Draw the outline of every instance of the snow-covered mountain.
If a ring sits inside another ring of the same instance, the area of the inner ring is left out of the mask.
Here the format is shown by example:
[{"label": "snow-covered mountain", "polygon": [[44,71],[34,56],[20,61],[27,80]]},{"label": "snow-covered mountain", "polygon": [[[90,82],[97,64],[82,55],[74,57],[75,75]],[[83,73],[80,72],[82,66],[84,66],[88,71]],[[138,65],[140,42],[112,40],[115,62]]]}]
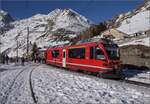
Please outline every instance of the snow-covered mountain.
[{"label": "snow-covered mountain", "polygon": [[147,10],[140,12],[130,18],[128,18],[122,21],[121,25],[118,27],[118,31],[119,30],[127,34],[131,35],[135,33],[138,33],[146,31],[150,29],[150,10]]},{"label": "snow-covered mountain", "polygon": [[55,10],[46,15],[44,14],[37,14],[31,17],[24,19],[15,21],[10,23],[13,27],[8,31],[4,33],[2,39],[1,38],[2,44],[1,51],[3,52],[5,51],[10,56],[16,56],[16,48],[17,44],[16,40],[20,41],[19,42],[19,56],[22,56],[25,52],[26,54],[26,49],[27,27],[29,27],[29,35],[30,47],[35,42],[37,43],[38,47],[42,47],[52,45],[68,43],[69,41],[72,37],[76,37],[79,33],[90,27],[93,23],[87,19],[71,9],[65,9],[63,10],[59,9],[55,9]]},{"label": "snow-covered mountain", "polygon": [[126,13],[122,13],[122,14],[116,16],[110,20],[106,21],[108,25],[108,27],[114,27],[118,29],[118,30],[127,34],[130,35],[137,33],[146,31],[150,29],[150,1],[145,2],[147,1],[144,2],[144,3],[137,8],[133,10]]}]

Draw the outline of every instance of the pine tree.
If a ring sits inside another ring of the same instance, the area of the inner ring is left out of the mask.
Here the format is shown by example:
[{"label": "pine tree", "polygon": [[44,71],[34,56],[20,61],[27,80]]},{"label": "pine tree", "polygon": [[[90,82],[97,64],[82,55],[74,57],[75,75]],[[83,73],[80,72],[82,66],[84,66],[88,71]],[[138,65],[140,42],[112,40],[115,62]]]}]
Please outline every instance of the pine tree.
[{"label": "pine tree", "polygon": [[106,24],[101,22],[102,23],[97,24],[99,25],[94,25],[89,28],[86,30],[80,35],[81,39],[85,39],[92,38],[94,36],[100,35],[101,33],[107,29],[107,28]]},{"label": "pine tree", "polygon": [[2,63],[2,54],[0,52],[0,63]]},{"label": "pine tree", "polygon": [[96,24],[93,30],[93,36],[95,36],[99,35],[108,28],[106,26],[105,24],[101,22],[101,24],[100,22],[97,26]]},{"label": "pine tree", "polygon": [[34,60],[38,57],[38,48],[36,43],[34,41],[32,49],[32,57],[31,55],[33,61]]}]

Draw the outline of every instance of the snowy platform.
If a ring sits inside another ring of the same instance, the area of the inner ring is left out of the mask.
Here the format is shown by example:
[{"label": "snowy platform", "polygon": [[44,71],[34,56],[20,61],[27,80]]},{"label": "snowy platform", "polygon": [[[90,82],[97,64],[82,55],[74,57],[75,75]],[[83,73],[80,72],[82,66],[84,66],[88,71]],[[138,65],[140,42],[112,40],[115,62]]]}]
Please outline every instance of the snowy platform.
[{"label": "snowy platform", "polygon": [[39,104],[149,104],[150,94],[150,88],[146,88],[141,86],[137,86],[132,84],[128,84],[123,82],[113,81],[114,80],[103,79],[96,77],[87,75],[80,73],[70,71],[59,68],[53,67],[48,65],[40,64],[35,64],[33,63],[27,64],[27,62],[25,66],[19,66],[11,64],[6,66],[0,65],[0,70],[3,69],[3,70],[4,71],[0,71],[0,101],[1,103],[10,104],[34,104],[35,102]]}]

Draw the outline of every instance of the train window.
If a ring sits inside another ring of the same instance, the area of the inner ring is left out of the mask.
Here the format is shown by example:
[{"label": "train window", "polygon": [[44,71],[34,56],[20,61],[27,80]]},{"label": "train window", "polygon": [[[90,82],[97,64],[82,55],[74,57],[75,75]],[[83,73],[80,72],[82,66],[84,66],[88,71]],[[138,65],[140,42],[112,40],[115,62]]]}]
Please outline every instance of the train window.
[{"label": "train window", "polygon": [[94,58],[95,48],[96,47],[90,47],[90,59],[93,59]]},{"label": "train window", "polygon": [[119,59],[119,50],[117,49],[106,49],[106,51],[110,59]]},{"label": "train window", "polygon": [[52,57],[57,58],[59,55],[59,50],[53,50],[52,53]]},{"label": "train window", "polygon": [[105,60],[105,56],[103,52],[100,48],[96,48],[96,59]]},{"label": "train window", "polygon": [[73,58],[84,59],[85,57],[85,48],[75,48],[73,49],[69,49],[69,58]]},{"label": "train window", "polygon": [[119,48],[117,44],[103,44],[106,49],[106,51],[108,55],[109,58],[112,59],[119,59],[119,49],[117,48]]}]

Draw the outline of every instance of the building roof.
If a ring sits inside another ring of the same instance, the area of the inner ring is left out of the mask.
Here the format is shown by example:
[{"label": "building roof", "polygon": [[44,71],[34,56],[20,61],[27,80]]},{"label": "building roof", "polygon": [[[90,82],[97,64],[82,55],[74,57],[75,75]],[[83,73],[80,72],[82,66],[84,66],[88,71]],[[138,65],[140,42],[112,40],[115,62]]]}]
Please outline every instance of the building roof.
[{"label": "building roof", "polygon": [[107,37],[113,39],[119,40],[120,39],[124,39],[124,38],[127,34],[124,33],[120,31],[115,28],[111,28],[113,29],[109,29],[105,31],[102,33],[103,37]]}]

